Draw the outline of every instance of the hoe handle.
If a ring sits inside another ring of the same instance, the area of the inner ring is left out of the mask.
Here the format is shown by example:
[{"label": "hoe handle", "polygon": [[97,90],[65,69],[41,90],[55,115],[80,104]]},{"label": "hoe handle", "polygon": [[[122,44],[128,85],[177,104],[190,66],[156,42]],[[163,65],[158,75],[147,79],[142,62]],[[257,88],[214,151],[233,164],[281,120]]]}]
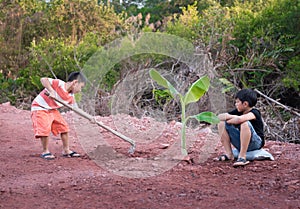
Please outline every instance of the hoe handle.
[{"label": "hoe handle", "polygon": [[[132,146],[129,151],[132,155],[135,150],[135,143],[133,140],[126,136],[105,125],[102,123],[95,120],[96,123],[101,127],[112,133],[122,139],[131,144]],[[93,116],[85,112],[79,108],[74,107],[71,105],[57,98],[52,98],[57,102],[58,102],[76,113],[85,118],[91,121],[93,120]],[[47,92],[44,93],[48,96],[49,96],[49,93]]]}]

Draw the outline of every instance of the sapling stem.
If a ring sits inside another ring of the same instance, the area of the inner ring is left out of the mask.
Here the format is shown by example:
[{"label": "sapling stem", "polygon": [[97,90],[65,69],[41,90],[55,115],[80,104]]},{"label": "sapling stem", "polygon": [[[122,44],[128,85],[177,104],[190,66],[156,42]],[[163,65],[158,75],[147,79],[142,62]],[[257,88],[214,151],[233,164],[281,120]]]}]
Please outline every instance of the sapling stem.
[{"label": "sapling stem", "polygon": [[182,128],[181,129],[181,153],[185,156],[187,155],[186,142],[186,126],[185,109],[185,105],[182,99],[180,99],[182,112],[181,115]]}]

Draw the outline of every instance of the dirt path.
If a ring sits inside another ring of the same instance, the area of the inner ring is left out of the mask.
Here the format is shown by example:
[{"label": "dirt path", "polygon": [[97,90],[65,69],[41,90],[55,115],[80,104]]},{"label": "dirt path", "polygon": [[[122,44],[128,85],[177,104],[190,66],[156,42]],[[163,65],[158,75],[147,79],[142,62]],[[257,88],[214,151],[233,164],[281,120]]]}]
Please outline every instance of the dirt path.
[{"label": "dirt path", "polygon": [[[0,109],[0,177],[0,208],[130,208],[213,208],[276,208],[280,209],[287,208],[300,208],[300,165],[299,161],[300,155],[300,145],[275,142],[267,142],[266,148],[274,155],[276,161],[255,161],[243,168],[233,168],[232,163],[215,162],[211,160],[221,152],[217,146],[205,162],[195,163],[188,161],[182,161],[166,172],[147,178],[129,178],[114,174],[106,169],[97,165],[84,151],[76,132],[72,130],[70,136],[72,148],[84,155],[78,159],[65,158],[61,156],[61,142],[54,137],[51,138],[50,150],[56,155],[56,159],[52,161],[47,161],[40,158],[40,143],[33,138],[29,111],[19,110],[7,104],[1,104]],[[159,147],[155,142],[152,148],[140,146],[137,150],[135,155],[127,157],[131,160],[143,161],[146,155],[149,159],[158,152]],[[77,123],[85,132],[86,138],[95,137],[94,133],[87,128],[80,118],[72,121],[72,126]],[[117,152],[126,153],[128,145],[110,136]],[[201,154],[195,145],[190,154],[192,159],[197,159]],[[102,137],[109,137],[108,133],[102,131]],[[159,142],[169,142],[167,138]]]}]

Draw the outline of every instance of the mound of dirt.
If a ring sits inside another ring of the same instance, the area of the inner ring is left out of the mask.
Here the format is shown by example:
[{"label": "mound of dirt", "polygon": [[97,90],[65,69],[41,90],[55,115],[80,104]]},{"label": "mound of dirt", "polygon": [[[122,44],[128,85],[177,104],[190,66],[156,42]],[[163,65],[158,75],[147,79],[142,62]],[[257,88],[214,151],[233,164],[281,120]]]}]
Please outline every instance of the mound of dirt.
[{"label": "mound of dirt", "polygon": [[[71,112],[63,114],[70,125],[70,138],[71,148],[82,154],[81,158],[66,158],[61,155],[61,142],[58,137],[51,136],[50,145],[51,152],[56,156],[55,160],[48,161],[40,158],[41,145],[39,141],[34,139],[29,111],[17,109],[9,104],[0,104],[0,176],[0,208],[152,208],[252,208],[300,208],[300,162],[300,145],[271,141],[267,141],[265,148],[273,154],[275,161],[254,161],[245,167],[233,168],[231,162],[216,162],[212,160],[224,151],[220,148],[220,143],[211,143],[217,141],[217,136],[209,127],[195,130],[188,130],[187,137],[194,139],[189,145],[189,158],[181,158],[177,152],[179,124],[175,123],[159,125],[149,118],[144,119],[130,118],[126,116],[118,116],[118,120],[124,123],[118,123],[111,117],[97,117],[98,120],[111,127],[123,131],[133,138],[138,139],[135,153],[131,155],[127,153],[130,145],[119,138],[95,125],[90,123]],[[152,134],[156,132],[161,134],[153,141]],[[148,133],[149,126],[152,131]]]}]

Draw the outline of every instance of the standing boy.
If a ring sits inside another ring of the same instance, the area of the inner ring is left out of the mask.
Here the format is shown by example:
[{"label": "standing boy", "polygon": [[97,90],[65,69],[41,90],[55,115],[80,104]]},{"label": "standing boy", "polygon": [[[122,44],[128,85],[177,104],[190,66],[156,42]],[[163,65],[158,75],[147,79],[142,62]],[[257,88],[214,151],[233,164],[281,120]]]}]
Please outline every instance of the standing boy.
[{"label": "standing boy", "polygon": [[220,135],[222,144],[224,147],[226,154],[220,156],[217,160],[221,161],[234,160],[234,156],[231,148],[231,144],[239,151],[238,160],[232,165],[235,167],[247,165],[250,162],[246,160],[246,152],[261,149],[264,145],[264,131],[263,122],[261,116],[260,111],[254,108],[257,102],[257,97],[256,92],[250,89],[242,89],[236,94],[235,99],[235,107],[237,108],[229,112],[218,115],[218,116],[221,121],[218,126],[219,135]]},{"label": "standing boy", "polygon": [[[67,82],[57,79],[45,78],[41,78],[41,82],[45,89],[41,91],[39,95],[33,100],[31,107],[31,119],[32,119],[35,137],[41,140],[42,148],[41,158],[49,160],[56,158],[51,153],[48,148],[49,140],[49,136],[51,132],[55,135],[60,134],[63,146],[63,155],[67,157],[80,157],[80,155],[74,151],[71,151],[69,147],[69,138],[68,134],[69,130],[69,126],[68,125],[58,110],[58,108],[62,107],[63,105],[53,100],[53,98],[57,98],[69,104],[75,104],[74,94],[79,93],[84,86],[86,81],[85,76],[80,72],[74,72],[69,75]],[[49,97],[44,93],[49,92]]]}]

